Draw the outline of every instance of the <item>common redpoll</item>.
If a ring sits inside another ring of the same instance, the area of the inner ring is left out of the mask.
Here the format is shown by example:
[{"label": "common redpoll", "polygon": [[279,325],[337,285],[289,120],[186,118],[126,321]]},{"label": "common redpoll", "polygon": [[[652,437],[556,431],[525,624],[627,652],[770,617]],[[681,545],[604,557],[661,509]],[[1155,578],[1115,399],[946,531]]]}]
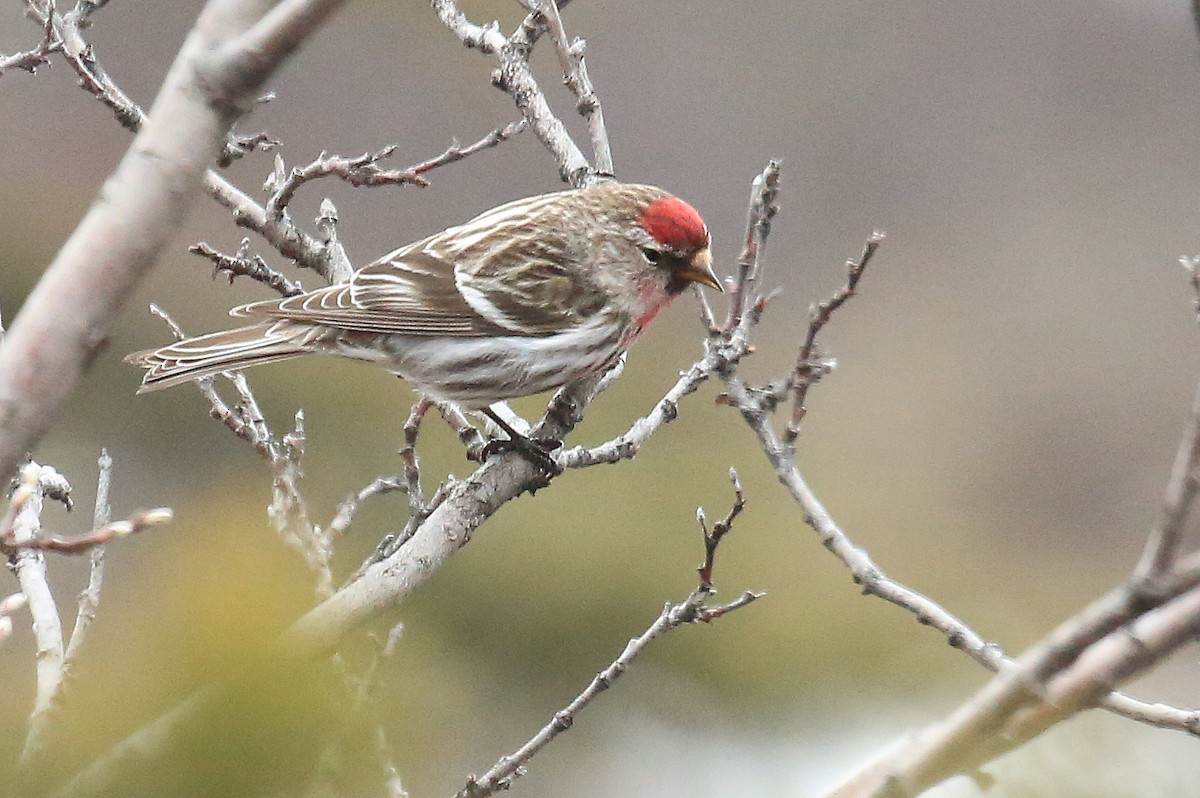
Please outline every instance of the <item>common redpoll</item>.
[{"label": "common redpoll", "polygon": [[376,363],[405,379],[425,396],[480,411],[496,402],[546,391],[607,370],[666,306],[692,282],[722,290],[712,270],[708,230],[695,208],[655,186],[610,184],[520,199],[485,212],[472,220],[403,247],[355,272],[349,280],[284,299],[256,302],[233,309],[230,315],[262,319],[253,325],[188,339],[125,358],[147,369],[139,394],[219,373],[316,352]]}]

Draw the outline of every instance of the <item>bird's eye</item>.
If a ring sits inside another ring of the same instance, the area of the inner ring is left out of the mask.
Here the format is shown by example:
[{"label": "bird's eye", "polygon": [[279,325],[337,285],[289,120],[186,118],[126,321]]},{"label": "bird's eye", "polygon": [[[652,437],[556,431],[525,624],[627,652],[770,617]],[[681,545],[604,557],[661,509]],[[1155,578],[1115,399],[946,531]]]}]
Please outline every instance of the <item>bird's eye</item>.
[{"label": "bird's eye", "polygon": [[648,263],[652,265],[658,265],[663,255],[661,251],[648,247],[641,248],[641,253]]}]

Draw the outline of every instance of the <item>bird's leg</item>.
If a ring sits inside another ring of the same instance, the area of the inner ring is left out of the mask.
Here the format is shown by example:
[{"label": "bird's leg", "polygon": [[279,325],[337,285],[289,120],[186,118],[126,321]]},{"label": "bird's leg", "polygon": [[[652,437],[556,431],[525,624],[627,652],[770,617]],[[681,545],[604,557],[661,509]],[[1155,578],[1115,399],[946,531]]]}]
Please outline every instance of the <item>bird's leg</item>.
[{"label": "bird's leg", "polygon": [[530,462],[551,476],[560,474],[562,470],[548,453],[562,447],[562,442],[551,438],[533,438],[519,433],[489,407],[480,411],[494,422],[508,435],[508,439],[493,438],[483,447],[479,458],[481,462],[493,455],[509,451],[518,452]]}]

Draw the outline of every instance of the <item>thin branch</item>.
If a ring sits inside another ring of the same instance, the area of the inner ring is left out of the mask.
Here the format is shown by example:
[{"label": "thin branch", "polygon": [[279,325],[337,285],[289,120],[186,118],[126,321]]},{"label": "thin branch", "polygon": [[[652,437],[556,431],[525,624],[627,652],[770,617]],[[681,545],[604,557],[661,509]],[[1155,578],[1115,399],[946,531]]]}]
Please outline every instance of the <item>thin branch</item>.
[{"label": "thin branch", "polygon": [[[96,546],[91,552],[88,583],[79,595],[76,619],[64,657],[64,686],[70,681],[76,659],[83,646],[88,631],[97,614],[104,574],[104,546]],[[97,489],[93,517],[93,529],[103,528],[111,522],[111,506],[110,493],[113,461],[106,449],[102,451],[97,463],[98,470]]]},{"label": "thin branch", "polygon": [[530,0],[525,4],[541,16],[555,47],[564,76],[564,83],[577,99],[576,109],[586,122],[592,143],[594,167],[598,176],[615,177],[613,160],[600,102],[589,76],[584,58],[585,42],[581,39],[570,40],[564,28],[559,8],[553,0]]},{"label": "thin branch", "polygon": [[227,274],[231,285],[236,276],[244,276],[263,284],[285,297],[303,293],[304,289],[300,282],[290,280],[280,272],[270,267],[261,256],[246,257],[249,243],[249,238],[243,238],[237,254],[231,256],[219,252],[203,241],[190,246],[188,251],[207,259],[213,266],[213,276],[223,273]]},{"label": "thin branch", "polygon": [[1176,556],[1180,536],[1187,516],[1193,504],[1200,482],[1200,381],[1195,390],[1192,408],[1185,430],[1180,442],[1165,492],[1160,516],[1148,539],[1142,558],[1135,570],[1135,575],[1140,579],[1154,580],[1170,569]]},{"label": "thin branch", "polygon": [[136,512],[123,520],[110,523],[86,533],[70,537],[54,536],[40,537],[24,540],[17,538],[0,540],[0,550],[10,553],[21,550],[48,551],[70,555],[86,553],[112,542],[138,533],[172,520],[173,512],[170,508],[162,507],[149,510]]},{"label": "thin branch", "polygon": [[[47,4],[49,11],[41,20],[44,35],[42,40],[34,49],[5,56],[0,54],[0,76],[10,69],[19,69],[35,75],[37,70],[41,66],[50,66],[49,54],[62,51],[62,41],[55,29],[53,22],[53,14],[54,4],[53,0],[49,0]],[[31,6],[31,10],[36,9],[35,5]]]},{"label": "thin branch", "polygon": [[514,753],[501,757],[484,775],[470,777],[465,786],[456,793],[455,798],[484,798],[511,787],[514,780],[524,774],[527,763],[559,735],[572,727],[577,716],[620,678],[655,639],[685,624],[711,622],[762,597],[763,593],[747,591],[726,605],[708,606],[707,601],[713,594],[711,587],[700,586],[681,603],[673,605],[668,602],[659,616],[641,635],[630,640],[618,657],[597,675],[567,706],[555,713],[549,722]]},{"label": "thin branch", "polygon": [[830,364],[816,353],[816,338],[835,312],[850,298],[855,295],[858,283],[865,269],[885,238],[885,234],[877,229],[868,239],[859,258],[846,261],[847,279],[831,298],[816,304],[810,308],[808,330],[800,348],[795,367],[788,380],[788,387],[794,398],[792,414],[785,428],[783,439],[790,447],[798,436],[801,422],[807,411],[805,403],[809,388],[829,372]]},{"label": "thin branch", "polygon": [[527,33],[541,26],[527,18],[514,36],[506,37],[499,31],[498,23],[481,26],[471,22],[453,0],[431,0],[431,5],[445,26],[451,30],[465,46],[478,50],[484,54],[497,56],[499,67],[493,74],[493,84],[510,95],[530,127],[555,160],[563,180],[576,187],[582,187],[609,178],[598,175],[570,136],[562,122],[553,113],[529,66],[528,55],[535,37]]},{"label": "thin branch", "polygon": [[5,542],[4,550],[20,584],[21,593],[27,598],[36,646],[36,690],[29,729],[20,757],[21,766],[26,766],[39,751],[42,742],[43,716],[50,711],[61,681],[64,651],[63,631],[57,605],[48,585],[45,560],[41,552],[26,546],[36,538],[41,526],[40,516],[47,486],[59,491],[58,483],[66,481],[53,469],[31,461],[22,468],[19,484],[11,499],[0,539]]},{"label": "thin branch", "polygon": [[265,186],[270,193],[266,205],[268,217],[280,217],[300,187],[310,181],[331,176],[337,176],[352,186],[410,185],[427,186],[429,182],[410,169],[391,170],[380,167],[378,162],[393,155],[399,146],[393,144],[375,152],[353,157],[330,155],[324,152],[309,164],[286,171],[281,156],[276,156],[274,173]]},{"label": "thin branch", "polygon": [[[269,9],[267,0],[209,0],[183,45],[131,147],[105,185],[105,189],[47,269],[24,304],[0,352],[0,401],[7,409],[0,421],[0,479],[12,474],[23,456],[47,432],[58,410],[103,345],[113,321],[188,212],[207,169],[223,151],[229,128],[265,80],[341,1],[303,3],[287,0]],[[246,52],[230,41],[264,46]],[[240,36],[251,25],[253,36]]]},{"label": "thin branch", "polygon": [[723,519],[715,523],[710,531],[707,524],[707,520],[702,508],[697,508],[697,520],[702,530],[705,549],[705,560],[698,569],[701,589],[713,589],[712,579],[716,553],[721,542],[732,529],[733,522],[744,509],[746,502],[743,490],[736,470],[730,468],[729,476],[734,488],[735,498],[730,510]]},{"label": "thin branch", "polygon": [[511,139],[527,128],[527,123],[523,118],[493,130],[474,143],[464,147],[459,146],[455,141],[439,155],[409,167],[408,170],[417,175],[422,175],[437,168],[458,162],[474,154],[497,146]]},{"label": "thin branch", "polygon": [[753,180],[747,219],[747,227],[730,295],[728,315],[723,329],[729,331],[741,325],[747,307],[754,305],[758,297],[756,284],[760,278],[764,248],[771,229],[772,220],[778,210],[779,183],[781,163],[772,159],[761,174]]},{"label": "thin branch", "polygon": [[736,472],[731,468],[730,478],[735,490],[735,500],[730,512],[710,532],[703,518],[703,511],[697,510],[706,554],[705,564],[700,567],[700,584],[681,604],[672,605],[669,601],[656,621],[639,636],[630,640],[617,659],[595,676],[585,689],[514,753],[502,757],[480,777],[472,776],[454,798],[486,798],[498,791],[508,789],[514,780],[524,774],[527,763],[557,736],[572,727],[578,714],[619,679],[653,640],[682,625],[699,622],[709,623],[764,596],[761,592],[745,591],[735,600],[723,605],[709,606],[708,601],[716,592],[712,582],[715,553],[721,541],[730,530],[734,519],[742,512],[746,501]]},{"label": "thin branch", "polygon": [[339,504],[334,517],[327,526],[326,535],[330,543],[341,537],[349,527],[362,504],[372,497],[395,491],[405,491],[409,490],[409,484],[398,476],[382,477],[377,478],[356,493],[350,495]]}]

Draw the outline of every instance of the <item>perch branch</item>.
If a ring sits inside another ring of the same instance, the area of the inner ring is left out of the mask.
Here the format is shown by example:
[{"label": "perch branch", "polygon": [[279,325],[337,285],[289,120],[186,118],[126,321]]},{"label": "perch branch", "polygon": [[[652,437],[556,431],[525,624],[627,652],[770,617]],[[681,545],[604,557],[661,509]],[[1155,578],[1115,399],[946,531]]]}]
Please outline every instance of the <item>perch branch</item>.
[{"label": "perch branch", "polygon": [[623,675],[654,640],[684,624],[709,623],[764,596],[762,592],[746,591],[728,604],[709,606],[708,601],[716,593],[711,581],[715,555],[722,538],[730,531],[732,523],[744,506],[745,501],[735,473],[731,469],[731,478],[735,486],[735,500],[733,508],[724,520],[718,523],[711,534],[701,521],[706,557],[699,586],[682,602],[674,605],[668,602],[659,616],[642,634],[630,640],[619,656],[593,678],[586,688],[565,707],[554,714],[550,721],[516,751],[501,758],[481,776],[472,776],[454,798],[487,798],[498,791],[509,789],[515,779],[523,775],[530,760],[558,736],[572,727],[577,716]]}]

